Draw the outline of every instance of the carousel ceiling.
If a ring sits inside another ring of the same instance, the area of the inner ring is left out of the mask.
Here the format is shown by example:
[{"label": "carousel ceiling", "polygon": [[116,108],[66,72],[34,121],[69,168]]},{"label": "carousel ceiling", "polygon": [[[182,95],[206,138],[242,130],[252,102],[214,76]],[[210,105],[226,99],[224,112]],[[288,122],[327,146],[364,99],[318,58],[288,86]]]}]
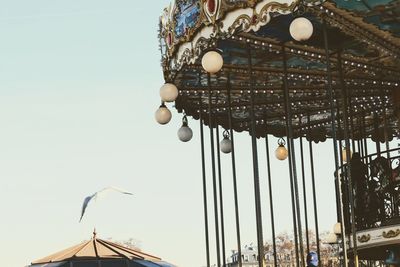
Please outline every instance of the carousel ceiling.
[{"label": "carousel ceiling", "polygon": [[[160,44],[165,81],[174,83],[179,89],[179,96],[175,102],[176,109],[198,119],[201,113],[205,124],[209,124],[208,113],[210,108],[216,123],[225,128],[230,128],[228,110],[232,110],[232,128],[237,131],[248,131],[251,123],[251,111],[254,110],[257,137],[272,134],[276,136],[286,136],[287,103],[289,103],[294,137],[303,136],[318,142],[332,136],[331,117],[331,102],[336,114],[336,135],[343,139],[343,125],[347,114],[352,138],[371,137],[375,140],[384,141],[384,128],[389,137],[396,136],[399,122],[395,114],[399,104],[397,100],[400,82],[400,15],[400,1],[355,0],[318,2],[309,3],[282,0],[276,1],[195,0],[178,0],[166,8],[160,20]],[[289,25],[298,16],[306,17],[311,21],[314,29],[311,38],[304,42],[296,42],[289,34]],[[208,75],[201,66],[201,56],[210,48],[221,50],[224,61],[222,70],[211,76],[208,84]],[[333,104],[328,93],[328,77],[332,78]],[[287,79],[289,98],[285,97],[283,79]],[[254,93],[254,105],[252,110],[250,98]],[[325,40],[323,32],[324,26],[327,34]]]}]

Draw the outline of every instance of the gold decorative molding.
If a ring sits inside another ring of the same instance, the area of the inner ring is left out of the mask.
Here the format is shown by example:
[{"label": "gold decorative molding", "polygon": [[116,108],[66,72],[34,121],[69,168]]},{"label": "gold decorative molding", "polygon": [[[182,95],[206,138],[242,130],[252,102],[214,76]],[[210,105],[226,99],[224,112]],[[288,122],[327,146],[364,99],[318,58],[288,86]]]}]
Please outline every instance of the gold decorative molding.
[{"label": "gold decorative molding", "polygon": [[382,236],[385,238],[394,238],[400,235],[400,229],[396,229],[396,231],[392,230],[391,230],[387,232],[383,231]]},{"label": "gold decorative molding", "polygon": [[366,242],[370,241],[371,237],[370,234],[368,234],[366,235],[358,236],[358,242],[362,243],[366,243]]}]

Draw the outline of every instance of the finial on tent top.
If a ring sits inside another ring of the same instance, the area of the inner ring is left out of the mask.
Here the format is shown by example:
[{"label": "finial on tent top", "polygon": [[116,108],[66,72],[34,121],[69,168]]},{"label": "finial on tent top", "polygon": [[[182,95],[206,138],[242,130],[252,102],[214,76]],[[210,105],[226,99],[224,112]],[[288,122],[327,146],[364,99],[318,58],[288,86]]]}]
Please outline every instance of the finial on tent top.
[{"label": "finial on tent top", "polygon": [[97,231],[96,233],[96,228],[94,228],[93,233],[93,239],[96,239]]}]

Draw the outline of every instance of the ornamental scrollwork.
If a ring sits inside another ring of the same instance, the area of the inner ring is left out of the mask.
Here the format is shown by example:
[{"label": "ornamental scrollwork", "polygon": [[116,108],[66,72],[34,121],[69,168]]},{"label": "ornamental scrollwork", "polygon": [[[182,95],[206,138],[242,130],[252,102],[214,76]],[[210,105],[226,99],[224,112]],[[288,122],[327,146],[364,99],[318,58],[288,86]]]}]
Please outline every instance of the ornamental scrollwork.
[{"label": "ornamental scrollwork", "polygon": [[370,241],[371,237],[370,234],[368,234],[366,235],[358,236],[358,242],[362,243],[366,243],[366,242]]},{"label": "ornamental scrollwork", "polygon": [[[300,0],[293,0],[288,3],[276,0],[271,2],[264,0],[176,0],[171,3],[169,7],[165,8],[163,13],[160,18],[160,25],[159,34],[161,51],[164,58],[163,65],[175,70],[179,70],[185,63],[196,61],[197,47],[203,47],[203,45],[198,46],[199,38],[204,37],[209,40],[216,39],[226,39],[233,35],[239,29],[244,32],[257,31],[261,27],[267,24],[271,19],[271,12],[277,12],[283,14],[291,13]],[[236,18],[226,19],[227,15],[231,13]],[[242,12],[238,11],[243,8]]]},{"label": "ornamental scrollwork", "polygon": [[397,231],[391,230],[387,232],[383,231],[382,236],[385,238],[394,238],[400,235],[400,229],[395,230]]}]

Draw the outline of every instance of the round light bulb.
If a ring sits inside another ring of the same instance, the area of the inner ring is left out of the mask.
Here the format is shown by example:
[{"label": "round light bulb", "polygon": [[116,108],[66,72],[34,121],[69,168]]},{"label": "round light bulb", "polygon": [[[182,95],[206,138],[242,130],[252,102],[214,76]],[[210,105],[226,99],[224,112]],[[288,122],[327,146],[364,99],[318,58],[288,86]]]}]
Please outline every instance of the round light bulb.
[{"label": "round light bulb", "polygon": [[325,242],[329,244],[333,244],[337,243],[338,239],[336,234],[335,233],[331,233],[329,234],[328,234],[327,238],[326,236]]},{"label": "round light bulb", "polygon": [[298,17],[291,22],[289,29],[289,31],[293,39],[297,41],[305,41],[309,39],[312,36],[313,32],[313,26],[311,22],[307,18],[303,17]]},{"label": "round light bulb", "polygon": [[175,101],[178,96],[178,90],[176,86],[174,84],[170,83],[165,83],[160,89],[160,96],[162,101],[165,102],[171,102]]},{"label": "round light bulb", "polygon": [[191,128],[186,125],[181,125],[183,126],[179,129],[177,134],[180,141],[185,142],[187,142],[191,140],[193,135],[193,130],[192,132]]},{"label": "round light bulb", "polygon": [[172,115],[169,109],[163,104],[162,103],[155,113],[155,118],[158,123],[163,125],[168,123],[171,119]]},{"label": "round light bulb", "polygon": [[232,142],[228,137],[224,137],[221,141],[220,144],[220,148],[221,152],[228,154],[229,153],[232,151]]},{"label": "round light bulb", "polygon": [[275,155],[278,160],[282,160],[282,161],[286,159],[288,156],[288,151],[284,145],[282,144],[281,143],[275,151]]},{"label": "round light bulb", "polygon": [[203,67],[208,73],[213,74],[221,70],[221,69],[223,65],[223,59],[220,53],[219,53],[215,51],[208,51],[208,52],[204,54],[202,58],[202,62],[201,62]]},{"label": "round light bulb", "polygon": [[338,222],[334,224],[333,229],[333,233],[337,235],[340,235],[341,233],[341,226],[340,222]]},{"label": "round light bulb", "polygon": [[[346,148],[343,148],[342,151],[342,156],[343,162],[348,162]],[[350,160],[352,156],[352,151],[351,150],[349,151],[350,155]]]}]

